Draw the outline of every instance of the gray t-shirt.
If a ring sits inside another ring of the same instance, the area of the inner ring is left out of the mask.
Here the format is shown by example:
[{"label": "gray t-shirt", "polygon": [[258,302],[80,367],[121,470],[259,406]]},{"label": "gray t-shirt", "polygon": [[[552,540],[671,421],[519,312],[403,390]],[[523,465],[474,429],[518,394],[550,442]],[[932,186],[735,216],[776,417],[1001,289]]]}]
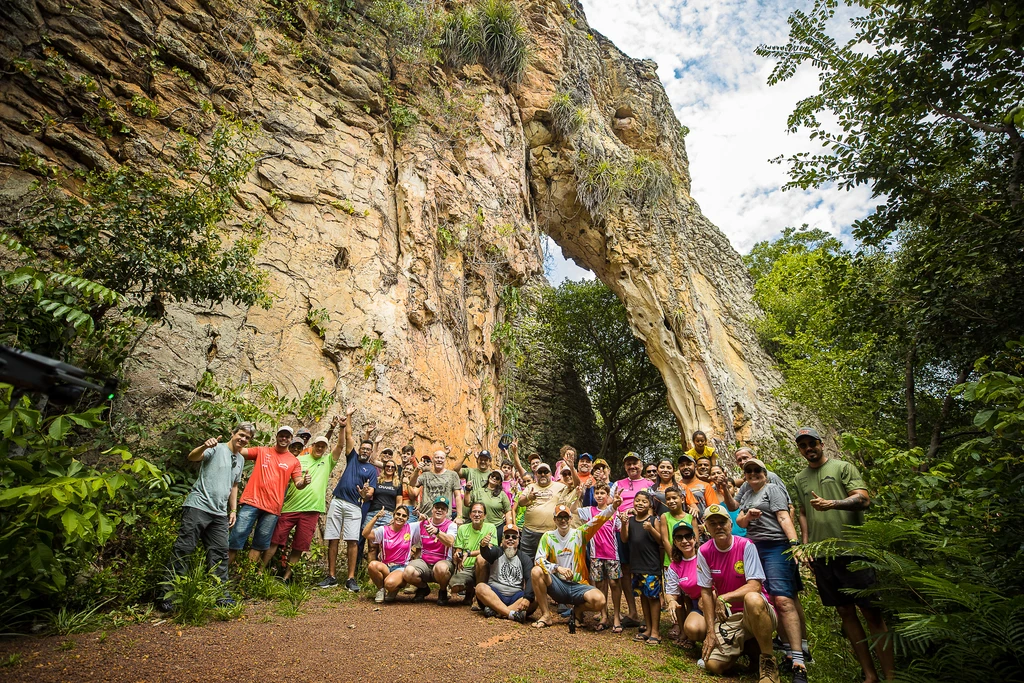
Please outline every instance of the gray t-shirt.
[{"label": "gray t-shirt", "polygon": [[748,523],[746,538],[755,543],[759,541],[767,542],[789,540],[777,518],[776,512],[784,511],[788,512],[788,499],[783,488],[769,482],[759,491],[751,491],[741,506],[742,512],[755,508],[761,510],[762,514],[759,518]]},{"label": "gray t-shirt", "polygon": [[217,445],[204,451],[199,472],[190,492],[184,502],[184,506],[196,508],[214,515],[228,516],[228,502],[232,486],[240,482],[244,461],[242,455],[233,453],[227,443],[218,443]]},{"label": "gray t-shirt", "polygon": [[[787,487],[781,478],[773,472],[767,471],[767,477],[768,483],[778,486],[782,489],[786,497],[787,505],[791,505],[792,501],[789,495]],[[750,485],[745,481],[738,490],[734,497],[736,501],[742,509],[745,498],[750,495],[752,491]]]},{"label": "gray t-shirt", "polygon": [[454,470],[445,469],[442,473],[436,474],[432,470],[424,472],[418,477],[418,485],[422,487],[422,495],[419,509],[420,515],[429,515],[436,497],[442,496],[448,500],[450,509],[454,509],[455,501],[455,492],[461,490],[461,483],[459,475]]},{"label": "gray t-shirt", "polygon": [[488,584],[498,593],[505,596],[511,596],[523,590],[524,569],[519,554],[515,555],[510,559],[502,553],[495,562],[491,564],[490,574]]}]

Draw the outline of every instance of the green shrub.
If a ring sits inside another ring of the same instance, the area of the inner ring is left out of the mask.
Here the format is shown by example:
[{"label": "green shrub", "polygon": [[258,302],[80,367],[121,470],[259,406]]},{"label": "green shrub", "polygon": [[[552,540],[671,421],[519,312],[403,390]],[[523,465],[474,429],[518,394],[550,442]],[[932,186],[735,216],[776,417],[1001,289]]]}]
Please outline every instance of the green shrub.
[{"label": "green shrub", "polygon": [[667,170],[662,162],[645,155],[637,154],[627,172],[626,184],[628,194],[639,209],[656,203],[660,199],[672,191],[672,180]]},{"label": "green shrub", "polygon": [[617,203],[627,186],[626,170],[621,163],[614,159],[580,150],[574,158],[574,163],[577,186],[577,195],[581,203],[595,218],[603,217]]},{"label": "green shrub", "polygon": [[464,6],[457,6],[447,18],[442,31],[440,41],[441,55],[446,64],[454,68],[459,68],[464,65],[479,62],[483,48],[483,39],[475,11]]},{"label": "green shrub", "polygon": [[570,94],[558,91],[552,96],[548,108],[555,132],[564,139],[568,139],[587,123],[587,111],[576,103]]},{"label": "green shrub", "polygon": [[443,8],[438,0],[375,0],[367,10],[366,16],[382,30],[385,36],[388,55],[393,59],[408,63],[435,63],[440,57],[439,43],[444,19]]},{"label": "green shrub", "polygon": [[266,600],[275,600],[281,597],[284,585],[277,581],[268,573],[261,568],[258,562],[251,561],[240,552],[237,557],[233,570],[236,592],[245,599]]},{"label": "green shrub", "polygon": [[63,607],[56,611],[50,613],[47,618],[48,628],[51,633],[62,636],[85,632],[99,627],[100,618],[97,612],[108,601],[98,604],[87,610],[76,610]]},{"label": "green shrub", "polygon": [[176,575],[164,585],[165,590],[164,599],[169,600],[174,607],[174,619],[179,623],[189,625],[201,625],[209,620],[211,611],[215,608],[218,600],[225,596],[226,587],[221,584],[220,578],[207,567],[204,554],[201,549],[192,554],[189,572]]},{"label": "green shrub", "polygon": [[284,586],[280,593],[281,603],[278,607],[277,613],[283,616],[290,617],[298,616],[301,612],[301,607],[311,596],[309,588],[296,580]]},{"label": "green shrub", "polygon": [[481,45],[482,62],[496,75],[511,83],[519,82],[525,73],[529,58],[529,35],[524,21],[516,5],[509,0],[483,0],[478,6],[477,12]]}]

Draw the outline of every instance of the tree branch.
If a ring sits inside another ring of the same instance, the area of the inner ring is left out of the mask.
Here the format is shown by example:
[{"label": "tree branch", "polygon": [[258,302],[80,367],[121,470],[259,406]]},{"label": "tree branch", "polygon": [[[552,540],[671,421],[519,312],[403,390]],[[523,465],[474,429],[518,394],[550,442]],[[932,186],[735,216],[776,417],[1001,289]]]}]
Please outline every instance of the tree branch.
[{"label": "tree branch", "polygon": [[960,121],[978,130],[991,133],[1008,133],[1007,126],[988,124],[968,116],[942,108],[929,102],[928,105],[933,111],[943,116]]},{"label": "tree branch", "polygon": [[[927,460],[934,458],[942,442],[942,428],[952,410],[954,399],[953,394],[947,393],[942,405],[941,413],[932,430],[929,448],[927,455]],[[964,383],[971,372],[972,366],[969,365],[961,370],[953,386]]]}]

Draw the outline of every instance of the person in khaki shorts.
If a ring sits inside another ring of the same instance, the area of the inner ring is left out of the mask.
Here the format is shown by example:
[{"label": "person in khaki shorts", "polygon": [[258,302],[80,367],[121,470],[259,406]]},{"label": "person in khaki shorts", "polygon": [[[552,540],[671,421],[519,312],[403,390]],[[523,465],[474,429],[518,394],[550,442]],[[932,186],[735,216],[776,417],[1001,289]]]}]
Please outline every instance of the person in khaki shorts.
[{"label": "person in khaki shorts", "polygon": [[759,683],[780,683],[778,667],[773,654],[772,638],[777,628],[777,616],[763,587],[765,574],[754,544],[745,538],[732,536],[732,519],[724,506],[713,504],[706,508],[704,516],[705,525],[713,540],[700,547],[697,554],[697,582],[701,589],[700,607],[705,619],[706,631],[702,654],[708,672],[717,675],[725,674],[732,668],[750,640],[755,640],[759,651]]},{"label": "person in khaki shorts", "polygon": [[457,526],[449,517],[449,500],[438,495],[434,500],[429,518],[417,522],[421,543],[421,556],[408,563],[403,577],[404,581],[416,587],[412,602],[422,602],[430,592],[429,582],[433,581],[438,583],[439,589],[437,604],[443,606],[448,603],[448,585],[454,570],[452,560],[452,548],[457,532]]}]

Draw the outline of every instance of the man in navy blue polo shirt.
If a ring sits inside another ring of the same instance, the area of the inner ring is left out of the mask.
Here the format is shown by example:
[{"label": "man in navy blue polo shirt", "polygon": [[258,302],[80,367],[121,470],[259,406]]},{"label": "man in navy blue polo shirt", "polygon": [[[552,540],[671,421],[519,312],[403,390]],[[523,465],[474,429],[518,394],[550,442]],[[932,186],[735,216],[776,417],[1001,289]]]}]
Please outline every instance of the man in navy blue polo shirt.
[{"label": "man in navy blue polo shirt", "polygon": [[352,434],[351,419],[354,409],[350,407],[341,421],[347,456],[341,456],[339,465],[344,469],[333,494],[326,520],[324,538],[328,543],[328,575],[318,584],[322,589],[337,586],[336,567],[340,539],[346,541],[348,576],[344,586],[351,592],[359,592],[358,583],[355,579],[358,553],[358,545],[362,524],[362,504],[372,498],[378,479],[377,468],[369,462],[374,446],[372,441],[366,440],[361,442],[357,452]]}]

